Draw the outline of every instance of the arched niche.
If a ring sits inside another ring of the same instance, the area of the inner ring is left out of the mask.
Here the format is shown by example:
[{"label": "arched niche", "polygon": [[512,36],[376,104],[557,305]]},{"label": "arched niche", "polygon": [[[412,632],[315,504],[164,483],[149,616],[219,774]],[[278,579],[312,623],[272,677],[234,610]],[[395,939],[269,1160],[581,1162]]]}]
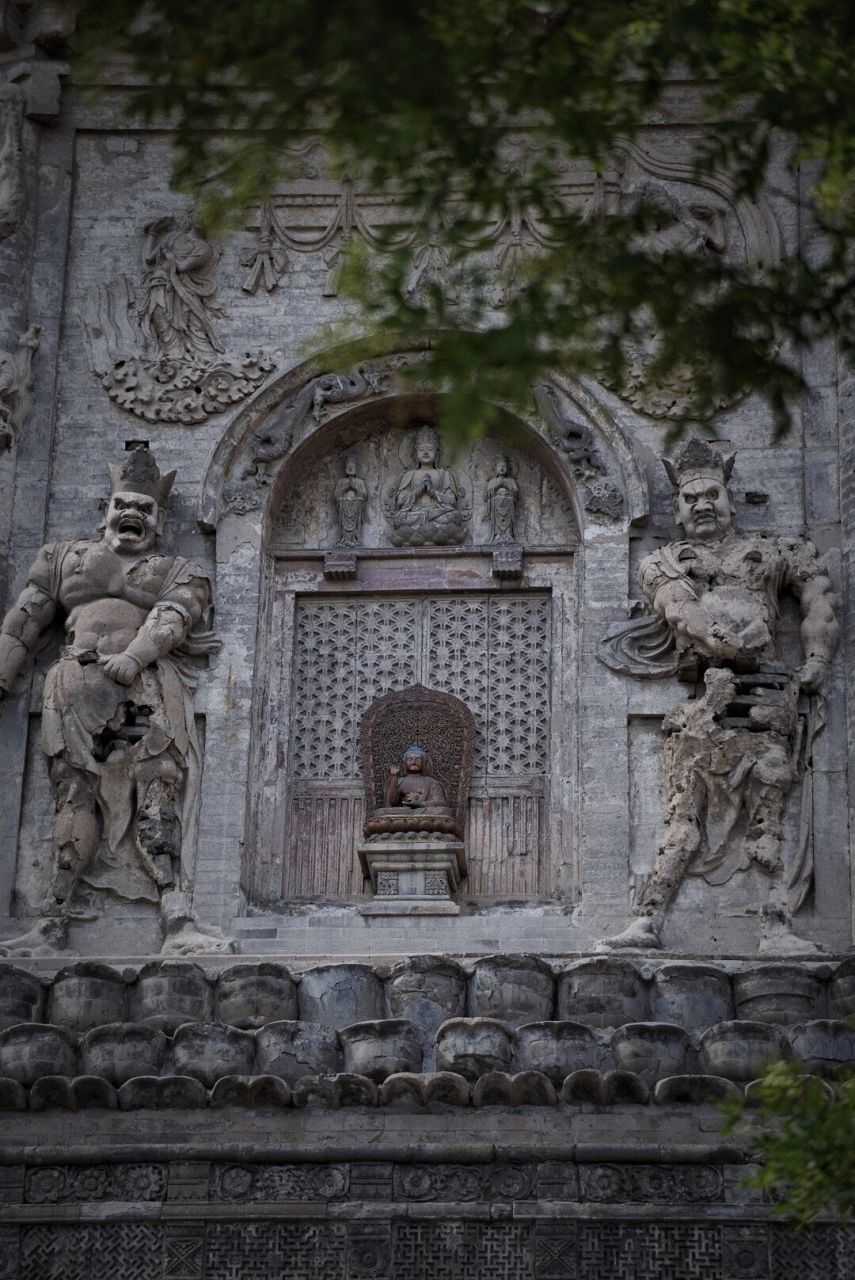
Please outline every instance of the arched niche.
[{"label": "arched niche", "polygon": [[[430,388],[400,377],[400,364],[419,354],[368,357],[344,375],[330,375],[318,361],[281,377],[277,395],[267,389],[234,422],[209,467],[202,507],[231,546],[260,545],[261,584],[253,668],[249,801],[242,881],[247,899],[256,906],[327,899],[352,900],[364,889],[356,855],[364,814],[358,735],[359,717],[373,699],[389,689],[419,682],[463,697],[477,721],[478,737],[467,837],[470,878],[464,894],[480,901],[572,899],[578,890],[580,729],[577,711],[584,620],[588,610],[587,563],[599,585],[605,572],[626,582],[628,530],[646,514],[646,489],[631,445],[591,395],[559,377],[539,389],[526,416],[496,406],[487,437],[456,446],[444,439],[441,467],[454,474],[466,512],[465,535],[447,545],[394,545],[388,497],[411,465],[413,423],[438,421],[442,403]],[[508,548],[494,542],[485,496],[500,457],[508,459],[518,495],[514,524],[522,571],[506,575],[499,562]],[[350,456],[367,495],[351,570],[332,565],[340,536],[334,491]]]}]

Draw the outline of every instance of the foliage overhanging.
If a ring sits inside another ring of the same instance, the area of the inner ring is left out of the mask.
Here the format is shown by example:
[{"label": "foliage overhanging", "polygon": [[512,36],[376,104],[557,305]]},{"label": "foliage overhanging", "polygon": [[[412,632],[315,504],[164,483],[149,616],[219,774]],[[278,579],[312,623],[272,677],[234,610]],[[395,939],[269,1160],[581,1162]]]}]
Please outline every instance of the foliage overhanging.
[{"label": "foliage overhanging", "polygon": [[[132,74],[131,112],[146,121],[168,119],[176,137],[175,183],[194,197],[205,224],[215,230],[232,224],[249,202],[264,202],[289,173],[287,148],[294,140],[318,134],[334,164],[370,190],[393,189],[404,216],[419,220],[445,268],[445,280],[408,293],[416,246],[350,258],[344,288],[361,303],[360,325],[390,332],[440,332],[433,356],[434,374],[450,391],[446,412],[452,425],[477,429],[484,399],[521,400],[534,378],[555,364],[622,384],[630,351],[653,326],[658,339],[647,375],[650,385],[688,376],[689,396],[673,425],[709,416],[721,401],[752,390],[766,398],[781,431],[800,386],[798,352],[812,342],[833,336],[849,360],[855,347],[855,183],[855,77],[851,74],[855,10],[848,0],[606,0],[596,3],[500,0],[200,0],[82,0],[77,26],[77,80],[103,81],[105,68],[123,64]],[[683,250],[664,256],[651,247],[650,227],[662,225],[663,211],[646,202],[596,215],[567,208],[554,194],[568,157],[605,170],[620,139],[635,139],[645,124],[686,108],[697,113],[691,159],[699,172],[727,172],[736,197],[753,199],[764,186],[795,191],[792,213],[823,228],[809,261],[790,257],[769,268]],[[523,211],[548,229],[548,243],[517,267],[518,283],[499,314],[493,306],[495,283],[476,250],[486,228]],[[534,141],[525,166],[508,163],[508,138],[523,131]]]}]

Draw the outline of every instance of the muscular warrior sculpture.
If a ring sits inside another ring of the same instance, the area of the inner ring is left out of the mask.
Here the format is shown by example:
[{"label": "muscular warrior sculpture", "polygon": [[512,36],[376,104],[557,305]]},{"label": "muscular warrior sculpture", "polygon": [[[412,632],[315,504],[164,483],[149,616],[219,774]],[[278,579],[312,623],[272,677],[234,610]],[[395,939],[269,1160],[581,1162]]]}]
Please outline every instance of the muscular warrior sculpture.
[{"label": "muscular warrior sculpture", "polygon": [[66,645],[47,673],[43,698],[42,743],[56,799],[48,916],[25,935],[0,944],[7,953],[25,954],[65,940],[67,907],[79,882],[127,900],[159,902],[165,927],[164,954],[230,949],[231,944],[193,923],[187,903],[188,869],[181,851],[192,852],[199,781],[199,750],[194,721],[192,671],[181,659],[217,648],[213,635],[196,631],[211,606],[211,585],[200,569],[181,557],[155,551],[175,473],[161,474],[148,448],[139,448],[110,470],[112,492],[100,539],[50,543],[40,550],[21,596],[5,618],[0,633],[0,695],[7,696],[42,633],[58,613],[64,614]]},{"label": "muscular warrior sculpture", "polygon": [[[636,920],[606,945],[658,947],[663,920],[684,874],[700,874],[716,884],[752,861],[772,872],[778,868],[781,821],[786,794],[798,773],[797,755],[805,756],[805,740],[797,744],[797,693],[821,694],[838,641],[836,606],[830,582],[811,543],[800,539],[740,534],[732,527],[733,507],[728,485],[734,458],[724,457],[705,442],[691,439],[666,467],[676,492],[677,520],[686,536],[645,558],[639,570],[642,588],[651,608],[666,623],[676,645],[679,669],[696,675],[705,671],[706,694],[695,707],[684,703],[666,721],[666,780],[669,803],[666,839],[635,905]],[[799,601],[804,661],[794,673],[776,652],[781,592],[790,591]],[[790,876],[789,912],[798,910],[810,884],[810,870],[801,865]],[[738,852],[727,845],[740,814],[744,815],[745,834]]]}]

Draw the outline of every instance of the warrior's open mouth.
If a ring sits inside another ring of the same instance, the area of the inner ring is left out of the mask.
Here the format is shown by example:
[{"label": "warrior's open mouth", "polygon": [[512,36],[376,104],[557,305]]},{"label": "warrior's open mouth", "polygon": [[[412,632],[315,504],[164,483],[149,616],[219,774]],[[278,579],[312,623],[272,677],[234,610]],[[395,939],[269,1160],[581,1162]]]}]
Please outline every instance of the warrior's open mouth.
[{"label": "warrior's open mouth", "polygon": [[121,534],[129,534],[140,538],[144,536],[145,532],[145,527],[143,522],[139,517],[128,514],[122,516],[118,523],[118,532]]}]

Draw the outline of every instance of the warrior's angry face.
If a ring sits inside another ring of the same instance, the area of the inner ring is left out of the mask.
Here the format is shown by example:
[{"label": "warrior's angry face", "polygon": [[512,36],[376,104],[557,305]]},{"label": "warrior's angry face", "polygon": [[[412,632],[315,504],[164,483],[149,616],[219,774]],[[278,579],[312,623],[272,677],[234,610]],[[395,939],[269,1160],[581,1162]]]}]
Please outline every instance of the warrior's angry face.
[{"label": "warrior's angry face", "polygon": [[700,476],[682,483],[677,496],[677,519],[688,537],[703,541],[720,539],[731,526],[733,513],[730,495],[725,485],[713,477]]},{"label": "warrior's angry face", "polygon": [[121,554],[134,554],[147,551],[153,547],[161,528],[162,520],[159,506],[155,499],[147,495],[121,490],[112,495],[105,518],[105,539],[113,550]]}]

